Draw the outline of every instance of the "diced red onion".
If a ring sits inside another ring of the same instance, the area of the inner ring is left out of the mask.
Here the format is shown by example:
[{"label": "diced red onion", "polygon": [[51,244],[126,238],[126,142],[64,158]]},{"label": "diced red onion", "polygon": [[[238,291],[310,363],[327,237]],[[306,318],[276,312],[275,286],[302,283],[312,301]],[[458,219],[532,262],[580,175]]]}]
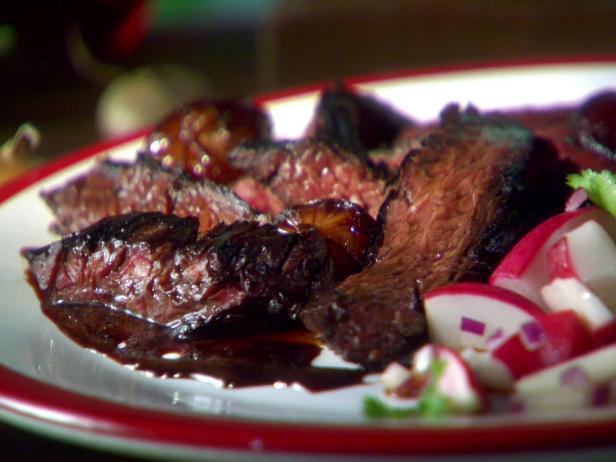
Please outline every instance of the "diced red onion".
[{"label": "diced red onion", "polygon": [[499,327],[499,328],[490,335],[486,341],[486,345],[488,349],[495,349],[500,344],[503,339],[504,335],[503,329]]},{"label": "diced red onion", "polygon": [[522,398],[518,396],[514,396],[510,401],[510,412],[515,413],[521,413],[525,412],[526,408],[525,404]]},{"label": "diced red onion", "polygon": [[592,382],[585,371],[581,367],[577,366],[573,366],[561,372],[560,379],[560,383],[562,386],[574,389],[578,389],[591,386]]},{"label": "diced red onion", "polygon": [[536,321],[530,321],[525,323],[521,326],[520,335],[521,340],[523,344],[527,350],[532,351],[537,349],[542,346],[546,339],[545,333],[543,329]]},{"label": "diced red onion", "polygon": [[460,326],[460,331],[467,332],[481,336],[484,336],[486,324],[482,322],[471,318],[463,317],[462,316]]},{"label": "diced red onion", "polygon": [[588,200],[588,196],[584,188],[578,188],[570,195],[566,202],[565,207],[565,211],[572,211],[576,210],[580,208],[582,204]]},{"label": "diced red onion", "polygon": [[596,386],[593,391],[592,401],[592,405],[596,407],[600,407],[609,404],[610,400],[610,385],[606,383]]}]

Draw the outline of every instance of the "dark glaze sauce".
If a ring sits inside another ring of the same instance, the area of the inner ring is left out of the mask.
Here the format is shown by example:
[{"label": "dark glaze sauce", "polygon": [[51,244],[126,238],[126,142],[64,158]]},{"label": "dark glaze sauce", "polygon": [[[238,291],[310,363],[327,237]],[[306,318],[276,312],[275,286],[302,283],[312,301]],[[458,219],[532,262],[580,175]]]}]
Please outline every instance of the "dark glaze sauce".
[{"label": "dark glaze sauce", "polygon": [[[303,330],[271,332],[264,334],[240,334],[181,341],[173,337],[169,329],[123,312],[98,305],[60,305],[48,306],[43,302],[42,310],[66,335],[83,347],[95,350],[118,362],[161,377],[184,378],[200,374],[218,379],[228,388],[273,384],[277,383],[298,384],[311,391],[322,391],[362,383],[366,371],[335,368],[320,368],[310,365],[322,349],[312,335]],[[564,157],[574,161],[580,167],[615,170],[614,140],[613,129],[616,124],[616,95],[608,92],[595,97],[579,113],[572,131],[569,122],[576,113],[570,108],[532,112],[509,113],[510,116],[533,128],[537,135],[549,139]],[[584,145],[586,131],[593,136],[591,146]],[[593,149],[599,144],[606,149],[600,150]]]},{"label": "dark glaze sauce", "polygon": [[321,352],[321,347],[308,332],[301,330],[273,332],[266,334],[242,334],[187,341],[180,341],[172,337],[169,329],[123,312],[96,305],[56,305],[51,307],[43,304],[43,312],[50,319],[71,339],[83,347],[95,350],[120,363],[167,378],[189,378],[195,374],[201,374],[220,380],[225,387],[232,388],[283,383],[287,385],[297,384],[311,391],[323,391],[361,383],[365,374],[363,370],[313,367],[310,362]]}]

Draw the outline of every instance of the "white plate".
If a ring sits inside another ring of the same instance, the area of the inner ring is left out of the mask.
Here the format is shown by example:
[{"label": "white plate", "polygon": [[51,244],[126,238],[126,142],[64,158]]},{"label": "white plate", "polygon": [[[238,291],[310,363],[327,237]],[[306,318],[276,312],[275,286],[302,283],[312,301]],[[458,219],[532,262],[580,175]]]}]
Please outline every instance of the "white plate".
[{"label": "white plate", "polygon": [[[380,392],[376,386],[365,385],[321,393],[308,393],[299,389],[266,387],[226,390],[206,382],[194,380],[162,380],[127,368],[72,343],[41,313],[38,300],[24,277],[25,264],[18,254],[21,247],[47,244],[57,238],[46,230],[53,218],[38,195],[40,189],[59,184],[92,164],[95,153],[107,153],[120,157],[132,157],[142,140],[139,136],[123,141],[91,147],[46,166],[0,189],[0,221],[3,227],[3,244],[0,250],[0,282],[2,319],[0,323],[0,415],[10,422],[86,444],[111,445],[122,451],[142,453],[150,447],[155,454],[236,459],[243,456],[271,461],[273,456],[335,457],[370,457],[457,453],[483,453],[490,451],[532,450],[558,447],[563,435],[577,435],[567,440],[568,445],[605,445],[616,432],[616,410],[605,410],[567,415],[565,419],[546,416],[531,420],[520,416],[447,419],[436,423],[413,419],[394,423],[367,422],[361,412],[361,397]],[[616,86],[616,61],[601,61],[499,66],[434,73],[406,73],[386,78],[350,80],[418,120],[433,120],[445,104],[454,101],[464,104],[471,102],[480,109],[515,108],[577,102],[599,89]],[[283,139],[300,136],[310,117],[318,96],[316,87],[303,92],[261,100],[273,118],[275,135]],[[538,440],[536,429],[540,423],[544,432]]]}]

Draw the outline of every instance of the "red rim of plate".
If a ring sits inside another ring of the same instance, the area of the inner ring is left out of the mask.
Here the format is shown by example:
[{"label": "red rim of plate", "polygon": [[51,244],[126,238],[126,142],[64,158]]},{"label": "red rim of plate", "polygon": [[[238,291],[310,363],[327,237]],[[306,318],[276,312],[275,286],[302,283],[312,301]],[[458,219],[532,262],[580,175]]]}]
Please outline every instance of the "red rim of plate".
[{"label": "red rim of plate", "polygon": [[[371,425],[350,425],[318,423],[281,423],[223,417],[179,414],[133,407],[82,395],[29,378],[0,365],[0,408],[4,413],[21,417],[38,424],[137,442],[179,446],[192,449],[275,453],[359,455],[405,455],[495,453],[572,448],[586,448],[615,445],[616,419],[610,418],[592,421],[499,423],[482,426],[440,424],[414,428],[375,423]],[[11,181],[0,187],[0,204],[31,185],[69,166],[122,144],[144,136],[148,129],[122,138],[97,144],[60,158]],[[349,84],[373,82],[405,77],[496,68],[576,64],[616,64],[616,55],[578,58],[491,63],[405,71],[348,79]],[[320,89],[326,84],[317,84],[257,98],[259,104]]]}]

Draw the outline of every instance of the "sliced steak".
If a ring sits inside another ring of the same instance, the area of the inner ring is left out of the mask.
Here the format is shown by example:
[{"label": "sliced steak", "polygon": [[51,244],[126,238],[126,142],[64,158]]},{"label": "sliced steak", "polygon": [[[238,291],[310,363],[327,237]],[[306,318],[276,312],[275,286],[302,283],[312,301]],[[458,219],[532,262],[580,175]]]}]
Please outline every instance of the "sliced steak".
[{"label": "sliced steak", "polygon": [[435,125],[425,124],[427,125],[415,125],[407,127],[401,132],[391,146],[370,151],[369,156],[370,161],[373,165],[382,166],[388,171],[392,177],[396,177],[401,164],[410,151],[420,148],[423,139],[435,130]]},{"label": "sliced steak", "polygon": [[249,176],[242,176],[229,186],[236,195],[246,202],[256,211],[267,214],[271,217],[276,216],[284,210],[284,205],[281,199],[272,192],[270,188],[266,185]]},{"label": "sliced steak", "polygon": [[77,231],[95,223],[105,217],[137,212],[153,211],[182,216],[198,216],[201,233],[220,223],[229,223],[239,220],[250,220],[255,218],[255,213],[250,206],[225,186],[215,184],[206,180],[200,181],[193,180],[177,170],[168,171],[164,169],[153,159],[141,154],[134,163],[103,160],[87,173],[72,180],[60,187],[42,192],[42,196],[56,216],[56,221],[52,226],[53,230],[62,234]]},{"label": "sliced steak", "polygon": [[582,145],[575,134],[575,123],[579,118],[579,109],[563,107],[543,110],[533,110],[511,113],[510,117],[514,118],[527,126],[532,127],[536,135],[551,142],[559,152],[562,158],[574,162],[580,169],[589,168],[600,171],[606,169],[616,172],[616,160],[610,158]]},{"label": "sliced steak", "polygon": [[376,369],[406,355],[426,339],[426,324],[421,305],[422,297],[427,291],[457,280],[485,278],[503,255],[525,232],[548,215],[560,209],[568,192],[564,182],[565,170],[558,162],[556,153],[549,144],[538,140],[525,127],[501,118],[485,118],[472,111],[461,113],[455,108],[449,108],[444,114],[441,128],[424,140],[423,146],[405,159],[397,186],[389,195],[380,212],[379,219],[383,224],[384,240],[374,265],[348,278],[336,288],[320,294],[300,313],[300,319],[328,345],[348,360]]},{"label": "sliced steak", "polygon": [[268,186],[273,193],[281,199],[285,206],[291,206],[319,199],[333,198],[349,200],[360,205],[375,217],[385,196],[386,186],[383,176],[355,156],[326,142],[317,140],[302,140],[300,141],[273,143],[251,146],[245,145],[237,148],[230,154],[230,161],[233,166],[245,172]]},{"label": "sliced steak", "polygon": [[219,225],[202,238],[198,237],[199,220],[155,213],[143,213],[109,218],[41,249],[26,249],[21,253],[28,259],[30,278],[45,307],[72,305],[97,305],[126,312],[172,328],[180,338],[192,338],[201,335],[212,335],[222,328],[228,331],[290,323],[289,313],[305,303],[313,290],[333,284],[333,266],[322,237],[313,230],[294,234],[281,231],[273,225],[250,222],[236,222],[230,225]]},{"label": "sliced steak", "polygon": [[306,137],[323,139],[335,143],[350,152],[358,155],[365,160],[368,151],[380,148],[390,147],[401,131],[414,124],[411,120],[371,95],[354,91],[353,89],[338,82],[330,88],[323,90],[312,119],[306,132]]},{"label": "sliced steak", "polygon": [[152,156],[166,168],[173,167],[179,168],[192,178],[199,179],[207,179],[220,184],[229,184],[242,174],[230,166],[227,160],[228,153],[237,145],[248,140],[266,140],[270,138],[271,124],[269,117],[263,110],[250,101],[244,100],[225,100],[201,99],[181,106],[170,114],[153,129],[146,142],[148,154]]}]

